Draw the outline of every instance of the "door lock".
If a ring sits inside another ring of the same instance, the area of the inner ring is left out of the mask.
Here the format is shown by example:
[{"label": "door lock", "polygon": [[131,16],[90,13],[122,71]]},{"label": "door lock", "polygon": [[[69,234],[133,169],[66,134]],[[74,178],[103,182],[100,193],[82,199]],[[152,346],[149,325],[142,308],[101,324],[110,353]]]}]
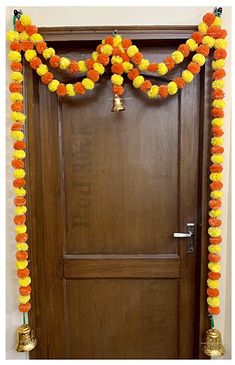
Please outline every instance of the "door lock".
[{"label": "door lock", "polygon": [[188,223],[186,224],[187,232],[179,233],[174,233],[174,237],[177,238],[188,238],[188,242],[187,251],[188,254],[193,254],[194,252],[194,223]]}]

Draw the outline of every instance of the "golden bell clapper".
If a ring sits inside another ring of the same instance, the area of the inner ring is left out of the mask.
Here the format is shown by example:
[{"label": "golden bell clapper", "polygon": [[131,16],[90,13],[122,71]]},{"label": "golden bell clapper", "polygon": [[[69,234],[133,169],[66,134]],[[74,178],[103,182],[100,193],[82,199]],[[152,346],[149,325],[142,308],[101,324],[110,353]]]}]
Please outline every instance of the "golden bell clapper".
[{"label": "golden bell clapper", "polygon": [[17,330],[16,336],[17,334],[16,351],[19,352],[28,352],[32,350],[36,347],[37,343],[37,341],[33,334],[33,332],[31,328],[28,324],[22,324]]},{"label": "golden bell clapper", "polygon": [[125,110],[125,108],[121,98],[116,94],[115,93],[113,100],[113,106],[111,110],[113,112],[120,112]]},{"label": "golden bell clapper", "polygon": [[203,351],[207,356],[212,357],[220,357],[224,355],[225,351],[225,350],[222,344],[221,336],[220,332],[216,329],[214,328],[210,328],[206,333],[206,340],[203,347]]}]

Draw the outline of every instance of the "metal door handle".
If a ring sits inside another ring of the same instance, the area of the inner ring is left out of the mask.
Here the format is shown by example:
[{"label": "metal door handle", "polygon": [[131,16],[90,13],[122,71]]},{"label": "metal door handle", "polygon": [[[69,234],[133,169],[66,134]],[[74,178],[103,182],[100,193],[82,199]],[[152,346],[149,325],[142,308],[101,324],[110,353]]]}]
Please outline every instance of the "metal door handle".
[{"label": "metal door handle", "polygon": [[188,223],[187,222],[186,227],[187,232],[182,232],[184,233],[179,232],[175,232],[174,235],[175,238],[188,238],[188,242],[187,253],[191,254],[194,253],[194,223]]}]

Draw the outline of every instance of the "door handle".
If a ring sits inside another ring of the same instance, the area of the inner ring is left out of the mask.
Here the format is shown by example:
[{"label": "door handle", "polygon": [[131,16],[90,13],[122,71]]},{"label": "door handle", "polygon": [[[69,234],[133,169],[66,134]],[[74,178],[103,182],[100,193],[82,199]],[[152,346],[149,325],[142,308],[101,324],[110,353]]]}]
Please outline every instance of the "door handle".
[{"label": "door handle", "polygon": [[194,253],[194,223],[187,223],[186,226],[186,231],[188,232],[175,232],[174,235],[175,238],[188,238],[188,240],[187,253],[190,254]]}]

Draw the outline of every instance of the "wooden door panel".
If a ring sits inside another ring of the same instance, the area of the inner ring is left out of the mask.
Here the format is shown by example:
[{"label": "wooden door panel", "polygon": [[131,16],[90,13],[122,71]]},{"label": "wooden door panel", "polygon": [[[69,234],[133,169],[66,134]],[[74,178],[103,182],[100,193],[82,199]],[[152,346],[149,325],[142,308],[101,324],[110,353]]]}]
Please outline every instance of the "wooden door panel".
[{"label": "wooden door panel", "polygon": [[[80,358],[123,358],[127,359],[136,358],[162,359],[177,358],[177,322],[171,319],[177,316],[178,284],[178,280],[130,279],[126,280],[118,279],[93,279],[88,280],[66,280],[66,294],[69,308],[68,317],[68,336],[71,340],[69,346],[69,358],[73,359]],[[92,321],[92,328],[89,326]],[[89,312],[89,320],[87,314]]]}]

